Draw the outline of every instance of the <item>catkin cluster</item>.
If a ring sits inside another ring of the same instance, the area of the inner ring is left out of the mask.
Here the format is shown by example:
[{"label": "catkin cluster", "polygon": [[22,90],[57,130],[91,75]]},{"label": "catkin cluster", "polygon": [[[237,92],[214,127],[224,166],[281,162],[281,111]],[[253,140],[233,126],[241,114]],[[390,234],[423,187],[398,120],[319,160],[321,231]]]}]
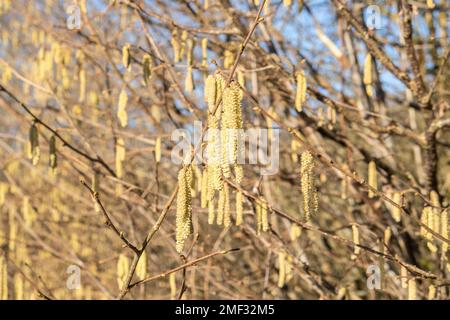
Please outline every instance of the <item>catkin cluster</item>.
[{"label": "catkin cluster", "polygon": [[309,151],[304,151],[301,156],[301,167],[300,171],[301,179],[301,187],[303,196],[303,200],[304,218],[306,222],[309,222],[312,215],[316,214],[318,210],[318,198],[317,191],[315,187],[314,168],[314,159],[312,155]]},{"label": "catkin cluster", "polygon": [[[241,106],[242,100],[242,92],[239,86],[236,82],[232,82],[226,89],[225,86],[226,81],[219,73],[214,76],[210,75],[205,79],[205,101],[207,102],[209,111],[208,118],[208,141],[206,149],[207,159],[207,165],[203,172],[201,186],[202,195],[201,198],[201,204],[203,208],[208,207],[208,221],[211,225],[215,220],[218,225],[223,225],[227,227],[231,224],[230,201],[230,192],[228,187],[223,181],[222,176],[230,179],[233,168],[235,176],[235,182],[241,183],[243,176],[243,168],[238,162],[242,148],[239,144],[241,140],[240,136],[243,125]],[[241,224],[243,216],[243,195],[239,190],[236,194],[236,224]],[[215,213],[214,195],[217,190],[219,193],[219,197],[216,218]]]},{"label": "catkin cluster", "polygon": [[193,179],[193,171],[191,165],[186,165],[179,171],[178,178],[177,208],[176,209],[176,249],[179,253],[183,251],[185,241],[192,232],[192,208],[191,204],[192,198],[191,191],[191,187]]},{"label": "catkin cluster", "polygon": [[295,99],[295,106],[297,111],[300,112],[303,110],[303,105],[306,100],[306,93],[307,87],[306,78],[304,73],[302,69],[296,73],[296,79],[297,87]]},{"label": "catkin cluster", "polygon": [[[436,233],[447,239],[448,239],[448,209],[440,210],[440,206],[439,197],[435,191],[430,192],[430,201],[433,206],[427,206],[423,209],[421,217],[421,223],[425,225]],[[427,246],[432,253],[437,252],[438,247],[433,234],[426,229],[422,226],[420,230],[421,236],[427,240]],[[441,247],[441,253],[444,258],[448,249],[448,244],[444,242],[439,242]]]}]

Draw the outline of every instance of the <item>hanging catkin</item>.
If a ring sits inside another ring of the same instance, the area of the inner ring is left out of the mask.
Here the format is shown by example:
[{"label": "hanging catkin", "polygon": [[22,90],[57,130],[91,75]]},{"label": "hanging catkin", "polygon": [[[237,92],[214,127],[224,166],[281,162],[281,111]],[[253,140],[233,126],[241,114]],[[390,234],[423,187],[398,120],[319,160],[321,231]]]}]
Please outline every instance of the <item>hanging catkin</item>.
[{"label": "hanging catkin", "polygon": [[57,170],[57,160],[56,143],[56,139],[55,135],[52,135],[49,142],[49,165],[50,171],[55,177]]},{"label": "hanging catkin", "polygon": [[[448,224],[449,224],[448,217],[448,209],[446,209],[442,211],[441,216],[441,233],[440,231],[441,236],[447,239],[449,239]],[[441,247],[442,255],[444,258],[448,250],[448,245],[446,242],[442,242]]]},{"label": "hanging catkin", "polygon": [[410,278],[408,281],[408,300],[415,300],[417,299],[416,294],[416,282],[414,278]]},{"label": "hanging catkin", "polygon": [[393,196],[393,202],[394,202],[399,206],[398,208],[397,206],[392,205],[391,208],[391,213],[392,217],[396,222],[400,222],[401,220],[401,209],[399,207],[400,207],[402,207],[402,194],[399,192],[395,192]]},{"label": "hanging catkin", "polygon": [[225,200],[224,207],[224,214],[223,221],[224,227],[229,227],[231,224],[231,213],[229,197],[229,187],[227,183],[225,183],[223,188]]},{"label": "hanging catkin", "polygon": [[368,53],[365,58],[364,65],[363,81],[366,89],[367,94],[370,98],[373,94],[372,83],[372,58],[370,54]]},{"label": "hanging catkin", "polygon": [[223,110],[221,122],[221,135],[222,157],[222,167],[223,175],[228,179],[231,175],[230,166],[234,166],[237,164],[239,140],[239,130],[243,128],[241,104],[242,98],[242,93],[239,86],[236,82],[232,82],[229,87],[226,88],[223,93]]},{"label": "hanging catkin", "polygon": [[155,160],[158,164],[161,160],[161,137],[157,137],[155,144]]},{"label": "hanging catkin", "polygon": [[292,2],[292,0],[283,0],[283,3],[286,8],[289,8],[291,6]]},{"label": "hanging catkin", "polygon": [[206,208],[208,205],[208,169],[206,168],[205,167],[202,174],[201,187],[201,192],[200,190],[201,196],[201,208]]},{"label": "hanging catkin", "polygon": [[191,189],[191,182],[193,179],[193,174],[191,165],[186,165],[179,171],[178,178],[177,208],[176,213],[176,248],[177,252],[181,253],[184,247],[185,241],[192,232],[192,222]]},{"label": "hanging catkin", "polygon": [[176,275],[173,271],[173,273],[170,273],[169,277],[170,295],[172,300],[175,300],[177,296],[176,281]]},{"label": "hanging catkin", "polygon": [[35,122],[34,121],[32,125],[30,128],[29,134],[28,151],[28,155],[31,160],[33,165],[35,166],[39,163],[40,157],[39,135],[37,126]]},{"label": "hanging catkin", "polygon": [[136,273],[137,277],[141,280],[144,280],[147,276],[147,256],[145,251],[144,251],[141,256],[136,267]]},{"label": "hanging catkin", "polygon": [[213,224],[215,219],[215,212],[214,199],[210,199],[212,200],[208,200],[208,224]]},{"label": "hanging catkin", "polygon": [[[433,208],[426,206],[422,211],[421,219],[421,223],[425,225],[434,231],[435,227],[434,220],[435,218]],[[425,227],[421,226],[420,228],[420,232],[421,236],[425,238],[427,241],[427,246],[432,253],[433,251],[433,253],[437,251],[437,247],[433,244],[433,237],[432,233],[428,231]]]},{"label": "hanging catkin", "polygon": [[434,300],[436,297],[436,287],[434,285],[430,285],[428,288],[428,300]]},{"label": "hanging catkin", "polygon": [[14,286],[15,300],[24,300],[24,281],[22,275],[18,273],[14,274]]},{"label": "hanging catkin", "polygon": [[374,161],[370,161],[369,165],[368,166],[368,184],[370,188],[369,189],[368,193],[368,197],[371,198],[375,197],[376,194],[372,189],[378,190],[377,173],[376,163]]},{"label": "hanging catkin", "polygon": [[304,221],[309,222],[311,217],[318,212],[318,198],[317,191],[315,187],[314,176],[314,160],[312,154],[308,151],[304,151],[301,156],[301,167],[300,171],[301,179],[301,188],[303,196]]},{"label": "hanging catkin", "polygon": [[129,71],[130,69],[131,58],[130,51],[130,44],[127,44],[123,46],[122,51],[122,62],[125,68]]},{"label": "hanging catkin", "polygon": [[122,89],[119,96],[118,109],[117,115],[119,120],[122,127],[126,127],[128,123],[128,115],[126,109],[127,104],[128,100],[128,96],[126,90]]},{"label": "hanging catkin", "polygon": [[217,225],[221,225],[223,224],[225,209],[226,198],[225,191],[225,184],[224,187],[219,192],[219,196],[217,212],[217,219],[216,221]]},{"label": "hanging catkin", "polygon": [[352,237],[354,244],[354,252],[352,258],[353,259],[354,259],[359,255],[360,251],[360,246],[359,248],[360,242],[359,228],[357,224],[353,223],[352,226]]},{"label": "hanging catkin", "polygon": [[3,254],[1,255],[0,256],[0,300],[8,300],[8,277],[7,262]]},{"label": "hanging catkin", "polygon": [[243,194],[241,191],[237,191],[236,196],[236,226],[238,226],[242,224],[243,220]]},{"label": "hanging catkin", "polygon": [[172,32],[171,44],[172,46],[174,58],[174,63],[178,63],[181,59],[181,45],[179,40],[178,31],[177,29],[174,29]]},{"label": "hanging catkin", "polygon": [[206,67],[207,65],[207,58],[208,60],[207,54],[208,38],[203,38],[201,42],[202,54],[202,66]]},{"label": "hanging catkin", "polygon": [[143,58],[143,78],[145,85],[148,85],[148,82],[151,77],[152,73],[153,62],[151,57],[149,54],[145,54]]},{"label": "hanging catkin", "polygon": [[129,262],[128,258],[124,255],[120,254],[118,259],[117,266],[117,281],[119,288],[123,288],[123,287],[125,283],[126,279],[129,269]]},{"label": "hanging catkin", "polygon": [[185,91],[188,93],[192,93],[195,88],[194,86],[193,71],[192,66],[188,66],[186,74],[185,83]]},{"label": "hanging catkin", "polygon": [[307,87],[306,78],[303,70],[299,70],[296,74],[296,80],[297,86],[295,100],[295,104],[296,110],[301,113],[303,109],[303,105],[306,100],[306,93]]}]

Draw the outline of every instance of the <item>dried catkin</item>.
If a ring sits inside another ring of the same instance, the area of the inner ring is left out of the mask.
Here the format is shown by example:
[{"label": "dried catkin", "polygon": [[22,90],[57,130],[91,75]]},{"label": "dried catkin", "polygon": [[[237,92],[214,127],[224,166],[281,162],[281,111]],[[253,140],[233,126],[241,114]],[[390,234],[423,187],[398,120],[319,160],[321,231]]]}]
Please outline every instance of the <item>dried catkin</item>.
[{"label": "dried catkin", "polygon": [[149,54],[145,54],[143,58],[143,78],[145,85],[148,85],[148,82],[151,77],[152,73],[153,62],[152,58]]},{"label": "dried catkin", "polygon": [[352,259],[355,259],[358,254],[359,256],[360,250],[361,248],[359,247],[360,243],[360,238],[359,229],[358,225],[354,223],[353,225],[352,223],[352,237],[354,244],[354,256],[352,256]]},{"label": "dried catkin", "polygon": [[301,113],[303,109],[303,105],[306,100],[306,91],[307,87],[306,78],[304,73],[303,70],[299,70],[296,74],[296,80],[297,86],[295,100],[295,104],[296,110]]},{"label": "dried catkin", "polygon": [[125,68],[129,71],[130,69],[131,58],[130,51],[130,44],[127,44],[123,46],[122,51],[122,62]]},{"label": "dried catkin", "polygon": [[173,273],[170,273],[169,277],[170,295],[172,300],[175,300],[177,296],[176,281],[176,275],[173,271]]},{"label": "dried catkin", "polygon": [[237,191],[236,194],[236,226],[238,226],[242,224],[243,220],[243,203],[244,199],[243,198],[243,194],[241,191]]},{"label": "dried catkin", "polygon": [[147,256],[145,251],[144,251],[141,256],[136,267],[136,273],[137,277],[141,280],[144,280],[147,276]]},{"label": "dried catkin", "polygon": [[191,199],[192,201],[191,192],[191,183],[193,179],[193,174],[191,165],[187,165],[182,168],[179,172],[178,177],[178,190],[177,199],[176,222],[176,249],[179,254],[183,250],[185,241],[192,232],[192,212]]},{"label": "dried catkin", "polygon": [[279,273],[278,274],[278,287],[280,288],[284,287],[286,280],[286,255],[283,251],[279,251],[278,254]]},{"label": "dried catkin", "polygon": [[118,109],[117,115],[119,120],[122,127],[126,127],[128,123],[128,115],[126,109],[128,100],[128,96],[126,90],[122,89],[119,96]]},{"label": "dried catkin", "polygon": [[364,82],[367,94],[370,98],[373,94],[372,83],[372,58],[370,54],[367,54],[365,58],[364,65],[363,82]]},{"label": "dried catkin", "polygon": [[400,222],[401,220],[401,209],[399,207],[400,207],[402,207],[402,194],[399,192],[395,192],[393,196],[393,202],[394,202],[399,206],[398,208],[397,206],[392,205],[391,208],[391,213],[392,217],[396,222]]},{"label": "dried catkin", "polygon": [[28,155],[31,160],[33,165],[35,166],[39,163],[40,157],[41,151],[40,153],[39,139],[39,135],[37,126],[35,122],[34,121],[32,125],[30,128],[29,134],[28,151]]},{"label": "dried catkin", "polygon": [[378,190],[377,173],[376,163],[374,161],[370,161],[369,165],[368,166],[368,186],[369,184],[368,197],[371,198],[372,198],[376,196],[376,194],[373,190],[373,189]]},{"label": "dried catkin", "polygon": [[161,160],[161,137],[157,137],[155,144],[155,159],[158,164]]},{"label": "dried catkin", "polygon": [[318,198],[317,191],[315,187],[314,176],[314,160],[312,154],[308,151],[304,151],[301,156],[301,167],[300,171],[301,179],[301,188],[303,196],[304,221],[309,222],[311,217],[317,213],[318,209]]},{"label": "dried catkin", "polygon": [[50,170],[53,175],[56,175],[57,167],[57,160],[56,143],[56,139],[55,135],[52,135],[49,142],[49,166]]},{"label": "dried catkin", "polygon": [[416,280],[414,278],[410,278],[408,281],[408,300],[417,300],[416,293]]},{"label": "dried catkin", "polygon": [[124,255],[120,254],[118,259],[117,266],[117,282],[120,289],[124,286],[129,269],[129,262],[128,258]]}]

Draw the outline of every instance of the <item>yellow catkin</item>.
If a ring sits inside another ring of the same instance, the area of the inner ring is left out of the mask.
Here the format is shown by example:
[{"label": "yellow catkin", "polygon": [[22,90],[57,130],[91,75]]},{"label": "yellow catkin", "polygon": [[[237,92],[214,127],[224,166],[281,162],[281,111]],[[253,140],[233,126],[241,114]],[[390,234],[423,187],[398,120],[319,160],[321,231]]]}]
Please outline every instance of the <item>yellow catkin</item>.
[{"label": "yellow catkin", "polygon": [[364,64],[363,81],[364,82],[367,94],[370,98],[373,94],[372,83],[372,58],[370,54],[367,54],[365,58]]},{"label": "yellow catkin", "polygon": [[185,81],[185,91],[188,93],[192,93],[195,88],[194,83],[193,75],[193,71],[192,66],[189,66],[187,69]]},{"label": "yellow catkin", "polygon": [[307,84],[305,75],[302,69],[301,71],[297,71],[296,76],[296,82],[297,86],[295,100],[295,104],[296,110],[301,113],[303,109],[303,105],[306,100],[306,96]]},{"label": "yellow catkin", "polygon": [[122,127],[126,127],[128,123],[128,115],[126,109],[128,100],[128,96],[125,89],[122,89],[119,96],[118,109],[117,114],[120,124]]},{"label": "yellow catkin", "polygon": [[171,42],[174,58],[174,63],[178,63],[181,59],[181,45],[179,40],[178,31],[177,29],[176,29],[172,31],[172,35]]},{"label": "yellow catkin", "polygon": [[136,267],[136,274],[139,279],[142,280],[146,278],[148,274],[147,271],[147,256],[145,250],[142,254]]},{"label": "yellow catkin", "polygon": [[157,137],[155,144],[155,159],[158,164],[161,160],[161,137]]},{"label": "yellow catkin", "polygon": [[174,273],[170,273],[169,277],[170,295],[171,299],[174,300],[177,298],[176,280],[176,274]]},{"label": "yellow catkin", "polygon": [[244,177],[244,175],[243,166],[238,164],[234,167],[236,182],[238,184],[240,184],[241,183]]},{"label": "yellow catkin", "polygon": [[433,9],[435,6],[434,0],[426,0],[426,1],[428,8]]},{"label": "yellow catkin", "polygon": [[6,183],[0,182],[0,208],[5,202],[7,193],[9,189],[8,185]]},{"label": "yellow catkin", "polygon": [[238,226],[242,224],[243,220],[243,203],[244,199],[243,198],[243,194],[241,191],[237,191],[236,196],[236,226]]},{"label": "yellow catkin", "polygon": [[261,205],[261,225],[262,231],[267,232],[269,229],[268,209],[268,206],[266,201],[264,200]]},{"label": "yellow catkin", "polygon": [[227,69],[232,67],[234,62],[234,57],[233,52],[229,50],[225,50],[224,55],[224,68]]},{"label": "yellow catkin", "polygon": [[279,250],[278,254],[279,273],[278,274],[278,287],[280,288],[284,287],[286,279],[286,255],[284,252],[280,251]]},{"label": "yellow catkin", "polygon": [[129,269],[129,262],[128,258],[124,255],[120,254],[118,259],[117,266],[117,282],[120,289],[124,286]]},{"label": "yellow catkin", "polygon": [[4,256],[0,254],[0,300],[8,300],[8,275],[7,262]]},{"label": "yellow catkin", "polygon": [[225,192],[225,188],[222,188],[219,193],[218,207],[217,210],[217,217],[216,221],[217,225],[221,225],[223,224],[225,209],[226,197]]},{"label": "yellow catkin", "polygon": [[192,167],[190,165],[186,165],[179,171],[178,178],[177,208],[176,211],[176,248],[177,252],[181,253],[184,248],[185,241],[192,232],[192,212],[191,199],[192,201],[191,192],[191,183],[193,179]]},{"label": "yellow catkin", "polygon": [[[448,224],[449,224],[448,217],[448,209],[445,209],[441,214],[441,233],[440,231],[441,236],[447,239],[449,239]],[[441,246],[442,256],[446,257],[445,256],[448,250],[448,245],[446,242],[442,242]]]},{"label": "yellow catkin", "polygon": [[130,44],[127,44],[123,46],[122,51],[122,63],[127,70],[129,70],[131,62],[130,48]]},{"label": "yellow catkin", "polygon": [[[396,222],[400,222],[401,220],[401,210],[399,207],[392,205],[391,208],[391,213],[392,217]],[[394,202],[399,206],[401,207],[402,205],[402,194],[399,192],[395,192],[393,196],[393,202]]]},{"label": "yellow catkin", "polygon": [[372,189],[378,190],[377,171],[376,164],[374,161],[370,161],[369,165],[368,166],[368,185],[372,188],[369,188],[368,195],[369,198],[372,198],[376,196],[376,194]]},{"label": "yellow catkin", "polygon": [[428,300],[434,300],[436,297],[436,287],[434,285],[430,285],[428,288]]},{"label": "yellow catkin", "polygon": [[243,71],[239,70],[237,72],[237,77],[239,85],[243,88],[245,88],[245,75]]},{"label": "yellow catkin", "polygon": [[410,278],[408,281],[408,300],[417,300],[416,291],[416,280],[414,278]]},{"label": "yellow catkin", "polygon": [[407,289],[408,285],[408,276],[406,267],[405,267],[402,265],[401,264],[400,277],[401,286],[403,289]]},{"label": "yellow catkin", "polygon": [[238,156],[239,136],[238,130],[242,129],[243,125],[242,120],[242,109],[241,111],[242,93],[240,87],[236,82],[232,82],[229,87],[226,88],[223,93],[223,110],[221,122],[221,139],[222,155],[221,162],[223,174],[228,179],[231,175],[230,167],[236,165]]},{"label": "yellow catkin", "polygon": [[318,209],[318,198],[317,191],[315,187],[314,176],[314,160],[312,154],[308,151],[304,151],[301,156],[301,167],[300,171],[301,181],[301,188],[303,196],[304,221],[309,222],[311,217],[317,213]]},{"label": "yellow catkin", "polygon": [[187,62],[189,66],[192,66],[194,61],[194,53],[195,43],[194,39],[187,39],[186,43],[187,49],[186,47],[187,55]]},{"label": "yellow catkin", "polygon": [[208,171],[206,167],[203,171],[202,176],[201,185],[201,189],[200,194],[201,192],[201,208],[206,208],[208,204]]},{"label": "yellow catkin", "polygon": [[292,224],[290,228],[290,237],[291,241],[295,241],[296,240],[301,236],[302,228],[299,226],[295,224]]},{"label": "yellow catkin", "polygon": [[360,238],[359,229],[358,225],[354,223],[353,225],[352,223],[352,237],[354,244],[354,256],[352,256],[352,259],[354,259],[359,255],[360,251],[361,248],[359,247],[360,243]]},{"label": "yellow catkin", "polygon": [[[437,217],[435,215],[435,211],[430,207],[425,207],[423,210],[422,215],[422,219],[423,221],[426,225],[428,227],[434,231],[436,231],[435,229],[436,223],[435,225],[435,220]],[[433,236],[431,232],[429,232],[424,228],[423,227],[422,233],[425,237],[427,240],[427,246],[432,253],[433,251],[433,253],[437,251],[437,247],[436,246],[433,242]]]},{"label": "yellow catkin", "polygon": [[29,134],[28,151],[28,155],[31,160],[33,165],[36,166],[39,162],[41,153],[40,151],[39,140],[39,136],[38,129],[36,123],[35,124],[34,122],[30,128]]},{"label": "yellow catkin", "polygon": [[289,8],[291,6],[292,2],[292,0],[283,0],[283,3],[286,8]]},{"label": "yellow catkin", "polygon": [[183,30],[181,34],[181,40],[180,55],[182,60],[186,52],[186,47],[187,47],[186,43],[188,38],[188,34],[187,30]]},{"label": "yellow catkin", "polygon": [[53,175],[56,175],[57,167],[57,160],[56,143],[56,139],[55,135],[52,135],[49,142],[49,166],[50,170]]},{"label": "yellow catkin", "polygon": [[207,53],[208,40],[207,38],[203,38],[201,42],[202,54],[202,66],[206,67],[207,65],[208,58]]},{"label": "yellow catkin", "polygon": [[14,290],[15,300],[24,300],[24,280],[21,274],[17,273],[14,276]]},{"label": "yellow catkin", "polygon": [[153,61],[150,55],[149,54],[145,54],[143,58],[143,76],[144,84],[148,86],[148,82],[151,77],[152,73]]}]

